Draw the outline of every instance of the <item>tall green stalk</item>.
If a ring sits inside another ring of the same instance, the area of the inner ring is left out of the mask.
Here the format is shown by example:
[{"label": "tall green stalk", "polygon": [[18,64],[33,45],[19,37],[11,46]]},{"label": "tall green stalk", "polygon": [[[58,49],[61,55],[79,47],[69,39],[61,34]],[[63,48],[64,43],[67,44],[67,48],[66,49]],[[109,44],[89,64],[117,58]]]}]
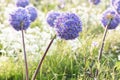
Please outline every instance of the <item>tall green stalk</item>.
[{"label": "tall green stalk", "polygon": [[47,53],[53,42],[56,37],[56,34],[50,42],[42,58],[39,62],[39,63],[36,70],[35,71],[32,77],[32,80],[36,80],[35,79],[40,69],[44,59],[45,59]]},{"label": "tall green stalk", "polygon": [[24,32],[23,27],[21,27],[22,37],[23,48],[24,54],[24,60],[25,66],[26,76],[26,80],[29,80],[28,68],[27,59],[25,46],[24,36]]},{"label": "tall green stalk", "polygon": [[[106,36],[108,31],[108,27],[110,24],[112,20],[112,18],[111,18],[106,26],[103,36],[102,41],[101,47],[98,55],[98,62],[99,64],[102,57],[104,45]],[[95,75],[96,79],[98,75],[98,70],[97,68]]]}]

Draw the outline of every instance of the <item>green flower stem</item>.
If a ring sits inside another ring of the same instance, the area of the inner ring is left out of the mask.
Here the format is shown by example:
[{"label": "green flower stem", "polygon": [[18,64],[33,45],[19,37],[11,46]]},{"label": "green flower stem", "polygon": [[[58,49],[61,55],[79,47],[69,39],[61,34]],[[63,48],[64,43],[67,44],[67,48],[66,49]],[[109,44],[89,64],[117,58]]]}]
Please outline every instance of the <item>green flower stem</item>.
[{"label": "green flower stem", "polygon": [[104,44],[106,36],[108,29],[107,29],[110,24],[112,20],[113,19],[110,19],[105,29],[102,42],[102,47],[101,45],[100,51],[98,57],[98,59],[99,63],[101,58],[102,58],[102,54],[104,46]]},{"label": "green flower stem", "polygon": [[32,80],[36,80],[35,79],[40,69],[44,59],[45,59],[45,57],[49,49],[53,42],[56,37],[56,34],[50,42],[42,58],[39,62],[39,63],[36,70],[35,71],[32,77]]},{"label": "green flower stem", "polygon": [[[111,18],[106,26],[103,37],[102,42],[102,43],[99,54],[98,55],[98,62],[99,64],[102,57],[104,45],[105,39],[107,34],[108,28],[108,27],[110,24],[112,20],[112,18]],[[95,75],[97,78],[98,74],[98,70],[97,68]]]},{"label": "green flower stem", "polygon": [[28,69],[27,59],[25,46],[24,36],[23,27],[21,27],[22,35],[23,48],[24,54],[24,60],[25,64],[26,76],[26,80],[29,80]]}]

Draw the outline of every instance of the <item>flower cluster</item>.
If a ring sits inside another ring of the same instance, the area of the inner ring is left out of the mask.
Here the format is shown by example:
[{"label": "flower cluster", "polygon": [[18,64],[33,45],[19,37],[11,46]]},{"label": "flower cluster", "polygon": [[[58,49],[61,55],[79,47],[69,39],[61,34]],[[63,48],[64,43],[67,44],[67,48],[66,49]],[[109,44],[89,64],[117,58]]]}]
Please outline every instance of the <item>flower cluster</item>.
[{"label": "flower cluster", "polygon": [[[108,8],[107,10],[104,11],[102,15],[102,20],[101,21],[104,27],[106,27],[108,25],[108,27],[107,27],[108,29],[115,29],[119,24],[120,17],[118,16],[118,14],[116,14],[116,12],[110,8]],[[112,20],[110,21],[110,20]],[[110,23],[109,23],[110,22]],[[109,25],[108,24],[109,24]]]},{"label": "flower cluster", "polygon": [[120,13],[120,0],[112,0],[111,3],[112,5],[118,13],[119,15]]},{"label": "flower cluster", "polygon": [[57,13],[57,14],[56,16],[56,12],[55,12],[51,13],[51,15],[48,15],[47,19],[48,25],[49,23],[50,27],[52,22],[52,25],[55,29],[58,36],[63,39],[67,40],[71,40],[77,38],[79,36],[79,32],[83,31],[82,30],[82,23],[78,16],[76,14],[72,13]]},{"label": "flower cluster", "polygon": [[54,27],[54,22],[56,19],[60,14],[59,12],[54,12],[52,11],[47,14],[47,18],[46,19],[48,24],[52,27]]},{"label": "flower cluster", "polygon": [[30,5],[29,4],[29,0],[17,0],[16,4],[17,8],[10,14],[10,18],[9,19],[10,23],[13,27],[14,29],[18,31],[22,29],[25,30],[29,27],[30,23],[34,21],[37,17],[37,12],[36,8]]},{"label": "flower cluster", "polygon": [[[111,0],[111,6],[103,12],[101,21],[104,27],[108,26],[107,29],[115,29],[120,24],[120,0]],[[110,20],[112,20],[110,21]],[[110,23],[109,23],[110,22]]]},{"label": "flower cluster", "polygon": [[26,9],[21,7],[20,7],[18,8],[17,8],[14,12],[10,14],[10,20],[9,18],[10,23],[13,27],[14,29],[18,31],[22,29],[23,26],[23,30],[26,30],[29,26],[31,21],[30,20],[29,14],[28,13]]},{"label": "flower cluster", "polygon": [[29,0],[17,0],[16,3],[17,7],[27,7],[25,6],[29,5]]},{"label": "flower cluster", "polygon": [[30,14],[30,19],[32,22],[35,21],[36,17],[37,19],[37,11],[35,7],[30,5],[31,6],[27,6],[26,9],[27,9],[29,14]]},{"label": "flower cluster", "polygon": [[98,5],[100,2],[100,0],[89,0],[89,2],[95,5]]}]

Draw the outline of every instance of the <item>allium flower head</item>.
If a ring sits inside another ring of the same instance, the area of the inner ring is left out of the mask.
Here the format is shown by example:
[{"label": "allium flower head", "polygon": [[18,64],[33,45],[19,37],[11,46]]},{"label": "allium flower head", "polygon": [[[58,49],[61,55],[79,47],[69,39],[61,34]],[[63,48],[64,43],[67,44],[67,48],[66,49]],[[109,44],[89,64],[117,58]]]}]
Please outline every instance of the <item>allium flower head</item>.
[{"label": "allium flower head", "polygon": [[15,11],[10,14],[10,18],[9,19],[10,23],[13,27],[14,29],[18,31],[22,29],[21,28],[22,26],[24,31],[25,30],[29,27],[30,23],[30,16],[25,8],[19,7],[15,10]]},{"label": "allium flower head", "polygon": [[30,14],[30,19],[32,22],[35,21],[35,20],[37,17],[38,16],[36,8],[32,6],[27,6],[26,9],[27,9],[29,14]]},{"label": "allium flower head", "polygon": [[54,22],[56,19],[60,14],[61,13],[57,12],[52,11],[48,13],[47,16],[46,20],[48,24],[52,27],[54,27]]},{"label": "allium flower head", "polygon": [[17,0],[16,3],[17,6],[20,7],[25,7],[29,4],[29,0]]},{"label": "allium flower head", "polygon": [[[108,29],[114,29],[119,25],[120,17],[119,16],[113,9],[109,8],[107,10],[103,12],[101,21],[104,27],[106,27],[108,25],[108,26]],[[109,25],[107,24],[109,23],[110,19],[111,21],[111,23]]]},{"label": "allium flower head", "polygon": [[113,7],[114,7],[116,11],[120,14],[120,0],[112,0],[111,2]]},{"label": "allium flower head", "polygon": [[95,5],[99,4],[100,2],[100,0],[89,0],[89,2]]},{"label": "allium flower head", "polygon": [[55,28],[58,36],[63,39],[68,40],[74,39],[78,37],[79,36],[79,32],[83,31],[82,30],[82,25],[81,21],[77,15],[73,13],[64,13],[60,15],[60,17],[59,15],[55,21]]}]

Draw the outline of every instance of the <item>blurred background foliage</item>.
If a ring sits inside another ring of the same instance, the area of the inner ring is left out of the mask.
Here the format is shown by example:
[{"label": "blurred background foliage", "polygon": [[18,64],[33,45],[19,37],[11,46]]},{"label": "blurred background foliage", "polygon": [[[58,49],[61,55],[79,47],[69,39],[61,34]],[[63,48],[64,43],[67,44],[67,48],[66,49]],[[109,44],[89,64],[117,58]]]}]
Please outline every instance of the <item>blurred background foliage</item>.
[{"label": "blurred background foliage", "polygon": [[[80,34],[79,38],[75,39],[76,40],[69,41],[61,40],[61,39],[57,37],[57,38],[52,45],[50,49],[39,73],[36,80],[94,80],[94,76],[96,68],[100,69],[99,77],[98,75],[99,80],[119,80],[120,78],[120,61],[119,63],[120,57],[120,26],[117,27],[117,29],[108,31],[107,38],[106,38],[104,50],[101,62],[101,67],[97,62],[97,58],[101,43],[102,37],[104,30],[100,22],[101,13],[107,8],[110,6],[110,0],[101,0],[101,3],[98,5],[93,5],[88,2],[88,0],[30,0],[31,3],[37,8],[38,12],[38,17],[36,21],[32,23],[30,27],[25,33],[25,38],[27,54],[28,58],[29,72],[29,76],[32,77],[32,75],[38,63],[48,44],[55,33],[53,29],[46,23],[46,16],[47,12],[52,11],[50,10],[57,11],[73,12],[80,16],[81,21],[82,19],[83,30]],[[25,73],[23,57],[22,48],[21,36],[21,32],[14,31],[11,27],[8,20],[9,16],[9,14],[15,6],[15,1],[13,0],[0,0],[0,80],[25,80]]]}]

